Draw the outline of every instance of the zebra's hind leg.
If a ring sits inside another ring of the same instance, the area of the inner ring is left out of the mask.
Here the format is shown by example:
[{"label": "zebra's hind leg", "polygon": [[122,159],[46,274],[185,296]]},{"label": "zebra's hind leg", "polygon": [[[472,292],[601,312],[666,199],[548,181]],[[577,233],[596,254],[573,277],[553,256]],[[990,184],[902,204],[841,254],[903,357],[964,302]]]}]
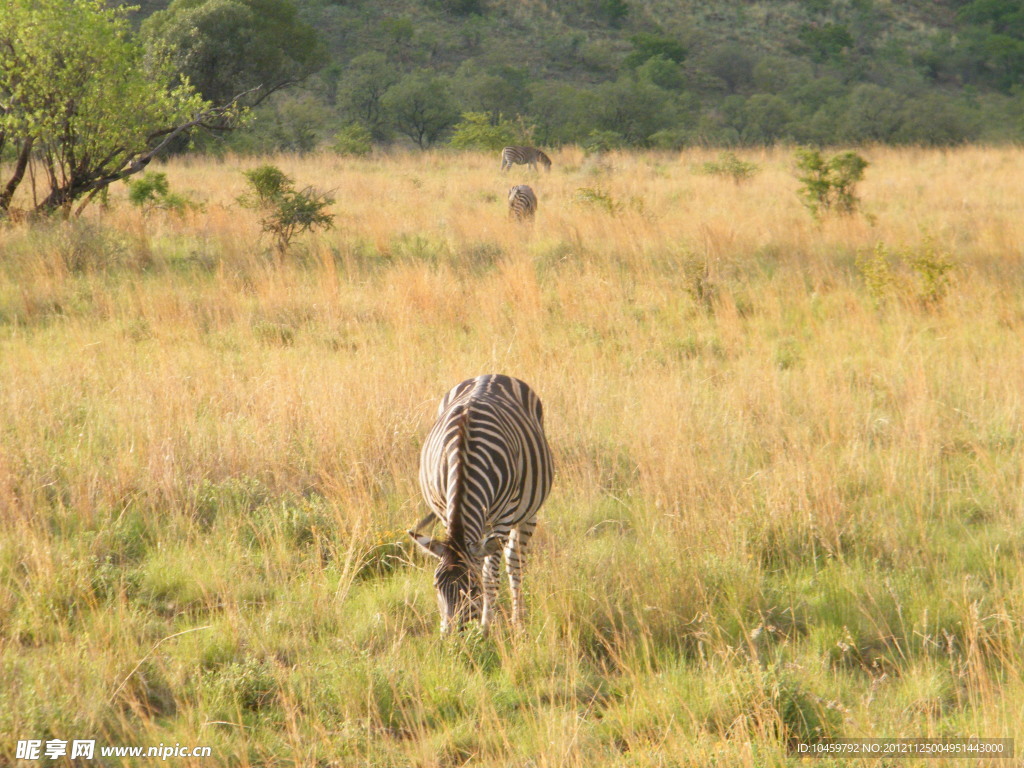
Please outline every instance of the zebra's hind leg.
[{"label": "zebra's hind leg", "polygon": [[529,541],[534,531],[536,525],[535,518],[522,523],[519,527],[512,530],[506,543],[505,552],[510,585],[512,604],[512,622],[518,628],[524,627],[524,609],[522,593],[522,570]]},{"label": "zebra's hind leg", "polygon": [[499,551],[487,556],[484,560],[482,573],[483,583],[483,607],[481,617],[481,625],[482,633],[486,636],[493,618],[496,606],[498,582],[498,577],[501,555]]}]

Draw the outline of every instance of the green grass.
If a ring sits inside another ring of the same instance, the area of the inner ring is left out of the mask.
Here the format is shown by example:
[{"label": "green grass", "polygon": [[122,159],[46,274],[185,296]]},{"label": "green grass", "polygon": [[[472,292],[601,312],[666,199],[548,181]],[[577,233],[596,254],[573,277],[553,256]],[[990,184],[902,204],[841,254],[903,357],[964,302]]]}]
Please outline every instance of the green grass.
[{"label": "green grass", "polygon": [[[236,234],[208,231],[204,265],[190,261],[195,225],[157,222],[151,236],[121,220],[0,232],[0,359],[6,371],[0,390],[0,690],[0,762],[20,739],[96,738],[101,745],[205,745],[217,764],[248,766],[631,766],[787,766],[794,744],[824,737],[1012,736],[1021,730],[1024,555],[1019,347],[1024,289],[1014,259],[967,243],[942,299],[928,303],[899,290],[880,303],[857,265],[858,245],[828,243],[858,236],[857,223],[792,225],[761,248],[710,242],[715,222],[684,238],[662,236],[674,213],[673,197],[648,192],[652,215],[552,212],[533,235],[480,226],[468,238],[427,227],[418,240],[353,215],[352,232],[306,243],[293,261],[238,248]],[[542,394],[558,474],[527,565],[527,626],[518,634],[502,619],[488,639],[476,629],[442,640],[428,566],[406,542],[404,531],[423,515],[416,482],[417,454],[440,394],[462,377],[489,370],[519,373]],[[876,201],[880,220],[865,237],[896,243],[886,210]],[[493,212],[485,197],[455,194],[481,223]],[[145,261],[121,249],[128,232],[146,246]]]}]

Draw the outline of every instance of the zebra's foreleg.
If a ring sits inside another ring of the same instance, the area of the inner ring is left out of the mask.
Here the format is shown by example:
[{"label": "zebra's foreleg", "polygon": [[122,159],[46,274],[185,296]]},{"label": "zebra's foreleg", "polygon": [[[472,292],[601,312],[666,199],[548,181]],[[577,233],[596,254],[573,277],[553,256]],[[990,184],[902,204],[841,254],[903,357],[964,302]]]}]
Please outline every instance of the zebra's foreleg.
[{"label": "zebra's foreleg", "polygon": [[496,552],[484,558],[482,573],[483,586],[483,607],[481,617],[481,624],[482,632],[486,636],[495,611],[498,585],[498,576],[501,556],[501,552]]},{"label": "zebra's foreleg", "polygon": [[522,628],[524,624],[524,609],[522,591],[522,570],[528,543],[536,526],[535,519],[522,523],[519,528],[513,529],[506,544],[505,551],[510,587],[512,604],[512,621],[516,627]]}]

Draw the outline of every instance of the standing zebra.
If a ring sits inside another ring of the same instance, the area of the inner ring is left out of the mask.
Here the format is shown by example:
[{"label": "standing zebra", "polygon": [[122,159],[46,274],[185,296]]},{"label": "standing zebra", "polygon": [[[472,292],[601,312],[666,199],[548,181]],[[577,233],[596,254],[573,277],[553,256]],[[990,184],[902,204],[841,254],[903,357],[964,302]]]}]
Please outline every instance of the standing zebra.
[{"label": "standing zebra", "polygon": [[550,171],[552,163],[549,157],[542,151],[534,147],[524,146],[510,146],[503,148],[501,170],[505,171],[515,164],[528,164],[532,170],[537,171],[538,162],[544,165],[547,171]]},{"label": "standing zebra", "polygon": [[530,186],[526,185],[515,185],[510,188],[508,197],[509,211],[509,216],[520,221],[524,221],[533,218],[536,213],[538,203],[536,195]]},{"label": "standing zebra", "polygon": [[[522,626],[521,569],[527,546],[536,526],[536,513],[551,490],[552,460],[544,435],[542,406],[538,397],[523,381],[504,375],[485,375],[462,382],[447,393],[439,405],[438,416],[421,451],[419,484],[431,511],[409,534],[422,549],[440,560],[434,578],[441,614],[441,634],[479,617],[485,635],[493,616],[502,548],[506,561],[512,597],[512,615],[515,625]],[[449,536],[445,542],[419,534],[419,530],[436,518],[443,523]]]}]

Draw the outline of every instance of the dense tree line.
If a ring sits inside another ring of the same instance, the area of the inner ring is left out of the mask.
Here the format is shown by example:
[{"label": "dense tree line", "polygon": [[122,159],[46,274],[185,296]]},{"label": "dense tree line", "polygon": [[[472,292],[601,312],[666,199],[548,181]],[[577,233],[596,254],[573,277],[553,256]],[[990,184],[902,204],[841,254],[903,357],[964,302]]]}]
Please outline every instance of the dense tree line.
[{"label": "dense tree line", "polygon": [[230,140],[239,148],[310,150],[358,128],[376,142],[402,141],[425,147],[450,140],[462,114],[487,114],[490,125],[539,143],[675,148],[690,144],[757,145],[784,141],[817,144],[895,143],[943,145],[969,141],[1024,140],[1024,11],[1018,0],[946,0],[884,4],[868,0],[805,0],[787,3],[705,4],[702,10],[680,9],[656,22],[643,0],[570,0],[537,8],[535,14],[487,0],[434,0],[389,4],[386,13],[370,2],[323,3],[298,0],[302,17],[320,31],[329,62],[301,88],[281,94],[261,109],[251,130]]}]

